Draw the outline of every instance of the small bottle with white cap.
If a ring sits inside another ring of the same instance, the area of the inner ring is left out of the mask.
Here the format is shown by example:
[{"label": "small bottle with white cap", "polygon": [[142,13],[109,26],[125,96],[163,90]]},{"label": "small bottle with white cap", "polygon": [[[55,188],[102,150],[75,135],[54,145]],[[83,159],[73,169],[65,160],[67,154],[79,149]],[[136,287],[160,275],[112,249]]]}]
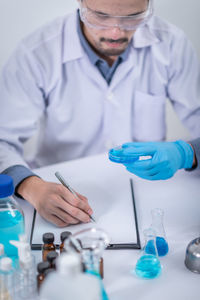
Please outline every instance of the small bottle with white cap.
[{"label": "small bottle with white cap", "polygon": [[23,238],[21,237],[20,241],[10,241],[11,244],[18,248],[19,264],[19,268],[17,269],[16,276],[16,292],[18,299],[22,300],[23,299],[36,299],[37,290],[36,275],[36,271],[35,258],[31,253],[31,251],[29,243],[25,242]]},{"label": "small bottle with white cap", "polygon": [[14,270],[12,266],[12,260],[8,257],[4,257],[0,259],[0,299],[3,300],[14,300]]}]

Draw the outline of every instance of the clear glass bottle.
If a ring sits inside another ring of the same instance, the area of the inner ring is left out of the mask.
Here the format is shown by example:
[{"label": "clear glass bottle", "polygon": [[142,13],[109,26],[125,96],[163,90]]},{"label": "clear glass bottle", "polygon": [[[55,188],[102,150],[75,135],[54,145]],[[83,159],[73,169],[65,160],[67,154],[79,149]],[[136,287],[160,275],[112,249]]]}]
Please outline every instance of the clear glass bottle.
[{"label": "clear glass bottle", "polygon": [[0,174],[0,241],[4,246],[5,251],[6,255],[14,259],[18,257],[17,250],[14,246],[9,243],[10,240],[19,240],[19,234],[24,234],[24,215],[22,210],[18,204],[14,199],[9,196],[13,196],[14,190],[13,181],[11,177],[7,175]]},{"label": "clear glass bottle", "polygon": [[12,261],[10,258],[6,257],[5,257],[0,260],[0,299],[3,300],[13,300],[15,296],[14,289],[14,270],[12,266]]},{"label": "clear glass bottle", "polygon": [[37,298],[36,296],[37,292],[36,271],[35,258],[33,254],[31,253],[30,244],[26,242],[18,241],[10,241],[11,244],[18,248],[19,262],[19,266],[16,272],[15,287],[16,299],[23,300],[28,300],[26,299],[32,300]]},{"label": "clear glass bottle", "polygon": [[160,275],[161,271],[161,266],[160,262],[158,258],[156,245],[155,240],[155,231],[151,228],[144,230],[145,244],[145,245],[142,251],[141,257],[138,260],[136,264],[135,271],[136,275],[142,278],[148,279],[152,279],[157,277]]},{"label": "clear glass bottle", "polygon": [[156,244],[159,257],[160,256],[164,256],[168,253],[169,249],[168,243],[167,241],[163,223],[164,213],[162,209],[156,208],[151,211],[152,217],[152,222],[151,226],[154,230],[156,234]]}]

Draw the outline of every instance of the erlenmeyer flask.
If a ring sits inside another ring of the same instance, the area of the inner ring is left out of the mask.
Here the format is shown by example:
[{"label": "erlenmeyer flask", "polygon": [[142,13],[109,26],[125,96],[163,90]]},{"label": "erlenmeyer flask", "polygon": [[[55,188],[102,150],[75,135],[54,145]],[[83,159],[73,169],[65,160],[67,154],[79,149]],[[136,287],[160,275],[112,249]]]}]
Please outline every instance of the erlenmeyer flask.
[{"label": "erlenmeyer flask", "polygon": [[163,221],[164,213],[162,209],[156,208],[151,211],[152,217],[152,222],[151,227],[155,230],[156,236],[156,245],[159,257],[160,256],[164,256],[168,253],[169,249],[164,228]]},{"label": "erlenmeyer flask", "polygon": [[155,231],[151,228],[144,230],[145,244],[145,245],[142,251],[141,257],[138,260],[136,264],[135,271],[136,275],[143,278],[150,279],[155,278],[159,276],[161,272],[161,266],[160,262],[158,258],[155,240]]}]

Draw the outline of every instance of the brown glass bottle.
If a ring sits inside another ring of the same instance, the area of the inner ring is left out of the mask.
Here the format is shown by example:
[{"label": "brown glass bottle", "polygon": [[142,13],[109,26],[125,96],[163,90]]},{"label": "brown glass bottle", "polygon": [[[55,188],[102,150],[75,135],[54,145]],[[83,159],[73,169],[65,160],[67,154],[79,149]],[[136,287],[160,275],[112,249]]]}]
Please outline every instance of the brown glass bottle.
[{"label": "brown glass bottle", "polygon": [[41,285],[43,281],[45,276],[44,277],[44,272],[48,269],[50,268],[50,263],[46,261],[47,262],[42,262],[37,265],[38,274],[37,277],[37,285],[39,291]]},{"label": "brown glass bottle", "polygon": [[48,253],[46,259],[47,257],[47,260],[50,264],[51,268],[55,269],[56,267],[55,261],[58,256],[58,253],[56,251],[52,251]]},{"label": "brown glass bottle", "polygon": [[43,261],[45,261],[48,259],[46,258],[48,253],[52,251],[55,251],[56,248],[54,242],[54,234],[52,233],[47,233],[43,234],[43,243],[44,243],[42,247],[42,255]]},{"label": "brown glass bottle", "polygon": [[51,268],[50,268],[44,271],[44,279],[46,279],[46,278],[51,272],[55,272],[55,270]]},{"label": "brown glass bottle", "polygon": [[102,257],[100,258],[99,267],[99,272],[102,279],[104,278],[104,262]]},{"label": "brown glass bottle", "polygon": [[61,233],[60,236],[61,241],[60,248],[60,254],[63,252],[65,252],[64,246],[64,242],[71,234],[71,232],[69,231],[65,231]]}]

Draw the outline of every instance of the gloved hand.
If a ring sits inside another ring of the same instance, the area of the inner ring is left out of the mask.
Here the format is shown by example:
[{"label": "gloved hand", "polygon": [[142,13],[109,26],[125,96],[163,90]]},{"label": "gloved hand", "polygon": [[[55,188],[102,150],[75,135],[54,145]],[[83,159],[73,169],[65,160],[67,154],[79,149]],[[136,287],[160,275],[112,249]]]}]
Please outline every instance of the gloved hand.
[{"label": "gloved hand", "polygon": [[[167,179],[173,176],[175,172],[179,169],[186,168],[191,168],[193,164],[194,151],[191,146],[187,143],[181,140],[174,142],[145,142],[141,143],[139,142],[129,143],[123,144],[121,149],[114,148],[110,150],[109,155],[110,160],[117,162],[123,163],[126,167],[127,170],[142,178],[150,180],[156,180]],[[152,159],[143,160],[139,160],[139,156],[150,156]]]}]

